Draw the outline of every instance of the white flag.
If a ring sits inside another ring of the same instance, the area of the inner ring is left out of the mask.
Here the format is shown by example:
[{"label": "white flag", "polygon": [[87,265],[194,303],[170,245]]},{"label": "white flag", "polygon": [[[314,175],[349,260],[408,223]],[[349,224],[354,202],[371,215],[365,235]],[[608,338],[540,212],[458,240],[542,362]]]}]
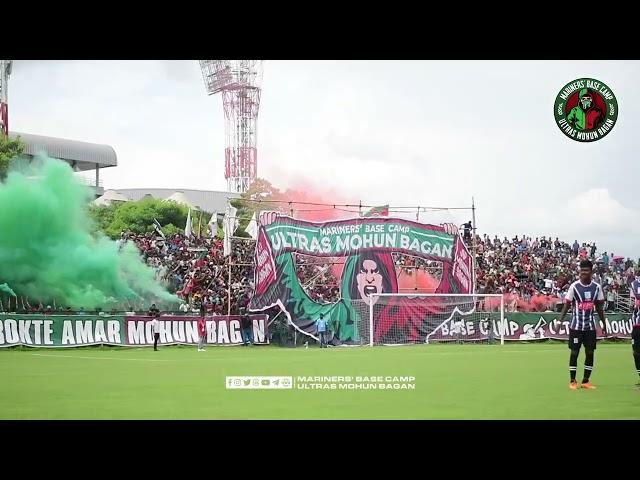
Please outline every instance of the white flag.
[{"label": "white flag", "polygon": [[162,230],[161,224],[154,218],[154,228],[157,234],[161,236],[165,241],[166,239],[166,237]]},{"label": "white flag", "polygon": [[191,211],[189,208],[188,216],[186,221],[185,232],[185,236],[189,239],[192,235],[192,224],[191,215]]},{"label": "white flag", "polygon": [[208,230],[209,228],[211,238],[215,237],[217,233],[217,212],[213,211],[211,218],[208,223]]},{"label": "white flag", "polygon": [[246,233],[250,235],[251,238],[255,240],[257,239],[258,231],[258,227],[256,218],[256,214],[255,211],[252,217],[245,230]]},{"label": "white flag", "polygon": [[223,222],[224,239],[223,246],[223,252],[225,257],[231,254],[231,238],[237,227],[238,222],[236,217],[237,213],[237,209],[229,204],[228,204],[226,213]]},{"label": "white flag", "polygon": [[231,227],[231,231],[230,233],[232,236],[235,232],[238,226],[239,222],[237,216],[237,208],[230,206],[229,211],[229,218]]}]

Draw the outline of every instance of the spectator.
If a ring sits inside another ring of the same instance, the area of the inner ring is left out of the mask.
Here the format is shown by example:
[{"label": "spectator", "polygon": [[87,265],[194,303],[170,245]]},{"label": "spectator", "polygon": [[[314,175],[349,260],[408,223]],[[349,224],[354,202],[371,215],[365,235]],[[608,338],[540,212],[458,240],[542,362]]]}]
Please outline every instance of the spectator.
[{"label": "spectator", "polygon": [[241,310],[241,331],[242,335],[243,343],[246,346],[251,344],[253,340],[252,331],[252,324],[251,320],[249,316],[243,307]]},{"label": "spectator", "polygon": [[465,241],[470,242],[472,239],[471,231],[472,229],[472,223],[473,222],[469,221],[468,222],[462,225],[463,229],[463,237]]},{"label": "spectator", "polygon": [[157,314],[155,313],[159,313],[159,309],[157,308],[155,303],[152,303],[148,311],[148,316],[154,317]]},{"label": "spectator", "polygon": [[157,344],[158,346],[159,336],[160,336],[159,331],[159,314],[157,311],[156,314],[155,312],[151,321],[151,325],[152,331],[154,335],[154,351],[158,351]]},{"label": "spectator", "polygon": [[320,313],[318,318],[315,323],[317,331],[318,336],[320,341],[320,348],[326,348],[326,337],[327,323],[324,317],[323,313]]},{"label": "spectator", "polygon": [[615,307],[615,295],[613,290],[609,289],[607,292],[606,297],[606,301],[605,310],[610,311],[614,309]]},{"label": "spectator", "polygon": [[200,316],[197,323],[199,337],[198,352],[205,351],[204,345],[206,344],[206,322],[204,312]]}]

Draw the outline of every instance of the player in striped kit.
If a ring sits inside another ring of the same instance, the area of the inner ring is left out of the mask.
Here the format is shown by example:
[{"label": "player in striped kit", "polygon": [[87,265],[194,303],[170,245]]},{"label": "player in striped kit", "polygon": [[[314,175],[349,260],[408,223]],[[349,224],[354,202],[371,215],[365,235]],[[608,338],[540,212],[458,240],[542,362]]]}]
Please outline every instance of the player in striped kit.
[{"label": "player in striped kit", "polygon": [[580,264],[579,281],[574,282],[570,287],[565,298],[565,303],[559,318],[559,322],[563,321],[570,305],[572,306],[572,316],[569,328],[569,339],[570,359],[569,363],[570,377],[570,388],[574,390],[579,388],[576,381],[577,361],[581,345],[585,347],[585,356],[584,375],[581,387],[587,389],[593,389],[597,388],[590,382],[590,377],[594,363],[594,352],[596,348],[596,326],[594,316],[594,310],[596,310],[601,321],[605,323],[603,307],[605,297],[601,286],[592,280],[593,268],[592,262],[584,259]]},{"label": "player in striped kit", "polygon": [[[632,317],[633,322],[632,339],[632,346],[635,365],[638,374],[640,377],[640,270],[637,270],[635,279],[630,286],[630,293],[631,297],[634,302],[634,307]],[[635,385],[640,387],[640,381]]]}]

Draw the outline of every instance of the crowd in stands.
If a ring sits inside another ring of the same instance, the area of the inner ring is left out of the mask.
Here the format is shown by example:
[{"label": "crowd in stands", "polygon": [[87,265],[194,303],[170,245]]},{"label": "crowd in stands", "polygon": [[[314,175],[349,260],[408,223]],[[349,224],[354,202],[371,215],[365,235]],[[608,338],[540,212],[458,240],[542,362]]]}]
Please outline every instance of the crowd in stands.
[{"label": "crowd in stands", "polygon": [[[564,242],[556,238],[520,236],[499,238],[486,235],[476,237],[477,269],[477,293],[506,293],[506,311],[522,310],[525,303],[530,310],[554,310],[557,303],[561,303],[570,285],[577,277],[577,270],[580,260],[590,258],[597,268],[593,279],[603,286],[607,299],[607,308],[613,308],[614,293],[628,295],[628,286],[633,280],[637,263],[608,252],[599,253],[595,243]],[[188,239],[183,235],[177,234],[163,239],[152,234],[124,234],[122,240],[132,240],[140,250],[147,264],[158,269],[159,278],[167,282],[170,290],[185,300],[180,310],[196,313],[203,300],[209,312],[227,314],[228,290],[230,286],[231,296],[231,312],[236,313],[248,304],[253,286],[253,256],[254,242],[250,240],[233,239],[230,258],[224,258],[222,240],[201,237]],[[312,300],[322,303],[332,303],[340,299],[340,279],[336,273],[344,258],[319,258],[295,254],[294,258],[299,281]],[[414,270],[425,270],[432,276],[438,276],[436,263],[421,258],[400,254],[394,254],[397,273],[401,271],[410,276]],[[472,244],[469,228],[464,228],[463,237],[471,250]],[[228,266],[230,260],[232,265],[230,284]]]},{"label": "crowd in stands", "polygon": [[[607,252],[599,252],[595,243],[580,243],[576,240],[570,244],[557,238],[521,236],[500,239],[496,236],[492,239],[487,235],[476,237],[477,268],[477,293],[505,293],[507,311],[528,310],[540,311],[555,310],[563,300],[572,282],[576,280],[579,262],[584,259],[593,260],[595,268],[594,280],[602,285],[606,298],[605,308],[610,310],[616,307],[615,300],[617,294],[623,297],[628,296],[628,287],[635,277],[638,262]],[[340,297],[339,279],[335,273],[335,265],[341,263],[341,259],[325,259],[296,255],[295,259],[298,276],[304,289],[313,300],[320,302],[336,302]],[[414,270],[424,270],[432,277],[438,277],[438,263],[403,254],[394,254],[397,275],[401,272],[411,275]],[[463,238],[472,250],[471,223],[463,225]]]},{"label": "crowd in stands", "polygon": [[[223,253],[223,241],[205,236],[188,238],[181,234],[175,234],[164,238],[151,234],[133,234],[123,233],[120,242],[132,241],[139,249],[146,263],[157,270],[158,278],[167,283],[169,291],[176,293],[184,301],[179,310],[185,313],[191,312],[196,313],[203,302],[210,313],[225,314],[230,310],[234,314],[247,305],[249,300],[249,295],[253,287],[253,252],[254,244],[253,240],[233,239],[231,254],[226,258]],[[229,295],[231,304],[229,309]]]},{"label": "crowd in stands", "polygon": [[333,303],[340,299],[340,281],[335,272],[336,266],[343,264],[344,258],[320,258],[304,255],[295,254],[294,259],[296,267],[296,272],[301,285],[310,298],[315,301],[321,303]]},{"label": "crowd in stands", "polygon": [[[555,310],[557,303],[561,303],[571,283],[577,279],[578,263],[583,259],[591,259],[595,265],[594,280],[603,285],[609,309],[614,307],[615,293],[628,297],[628,286],[633,280],[638,263],[609,252],[599,252],[595,243],[563,242],[557,238],[517,236],[510,239],[477,235],[475,244],[477,259],[477,293],[505,293],[507,311],[521,310],[524,303],[528,304],[531,311]],[[166,284],[169,291],[178,295],[183,301],[178,310],[183,313],[197,313],[203,302],[208,312],[216,314],[235,314],[248,305],[253,288],[253,266],[254,240],[233,238],[231,256],[224,257],[222,240],[206,237],[187,238],[179,233],[164,238],[152,233],[143,234],[123,233],[119,242],[122,247],[127,240],[135,244],[147,265],[156,269],[158,279]],[[340,285],[339,272],[345,258],[319,258],[295,254],[294,258],[300,283],[313,300],[322,303],[332,303],[340,299]],[[397,272],[410,275],[416,270],[424,270],[433,277],[438,277],[438,263],[402,254],[393,254]],[[73,312],[69,307],[27,304],[18,310],[47,313],[85,313],[84,309]],[[463,237],[471,251],[473,245],[469,224],[464,224]],[[99,307],[88,306],[86,313],[101,311]]]},{"label": "crowd in stands", "polygon": [[[594,280],[602,285],[607,299],[607,307],[612,308],[615,294],[628,295],[628,285],[633,281],[637,264],[633,260],[605,252],[599,253],[595,243],[580,243],[576,240],[571,244],[562,241],[557,238],[518,236],[500,239],[496,236],[492,239],[487,235],[476,237],[477,268],[477,293],[499,293],[508,294],[511,299],[521,299],[527,302],[538,300],[541,307],[549,308],[562,301],[571,283],[577,279],[578,266],[581,260],[588,259],[594,262],[595,269]],[[507,308],[512,310],[517,302],[513,300]],[[470,237],[464,236],[467,243],[472,244]]]}]

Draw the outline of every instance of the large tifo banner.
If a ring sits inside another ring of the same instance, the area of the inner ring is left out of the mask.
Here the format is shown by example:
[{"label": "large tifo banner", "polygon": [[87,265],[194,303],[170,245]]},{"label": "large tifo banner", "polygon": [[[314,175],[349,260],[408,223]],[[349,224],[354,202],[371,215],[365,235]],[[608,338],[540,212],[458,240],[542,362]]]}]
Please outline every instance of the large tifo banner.
[{"label": "large tifo banner", "polygon": [[[399,253],[442,263],[442,274],[435,293],[470,293],[473,289],[472,258],[459,235],[447,233],[443,226],[430,225],[394,218],[369,217],[320,223],[297,220],[290,217],[268,212],[261,215],[255,254],[255,294],[249,306],[252,311],[261,311],[277,305],[284,311],[294,326],[301,332],[312,336],[316,333],[314,323],[321,313],[327,322],[332,344],[359,344],[369,333],[358,331],[366,322],[361,321],[367,305],[377,299],[370,294],[398,293],[398,280],[392,253]],[[297,275],[294,253],[317,258],[316,263],[322,263],[321,257],[342,257],[344,263],[334,270],[340,285],[340,300],[334,303],[319,303],[310,298]],[[393,331],[397,342],[398,330],[391,325],[394,318],[403,318],[402,305],[386,318],[387,332]],[[375,341],[384,342],[385,332],[377,330]],[[407,331],[406,335],[410,336],[416,333]]]},{"label": "large tifo banner", "polygon": [[[569,336],[569,328],[570,314],[561,324],[557,321],[559,313],[506,313],[501,321],[496,312],[492,312],[484,317],[478,311],[474,320],[457,315],[441,325],[430,336],[429,341],[464,340],[483,340],[489,338],[497,339],[504,335],[504,339],[510,341],[530,341],[551,339],[558,340],[567,340]],[[598,339],[611,338],[631,338],[633,322],[630,314],[606,314],[604,324],[598,319],[596,333]]]},{"label": "large tifo banner", "polygon": [[[93,345],[152,346],[155,341],[149,316],[84,316],[42,315],[22,315],[0,314],[0,347],[15,346],[19,345],[45,347],[69,347]],[[198,344],[197,317],[161,316],[159,320],[160,345],[185,344]],[[206,316],[207,344],[214,345],[239,345],[243,343],[239,316]],[[268,315],[250,315],[254,343],[263,344],[268,343],[267,325]]]}]

